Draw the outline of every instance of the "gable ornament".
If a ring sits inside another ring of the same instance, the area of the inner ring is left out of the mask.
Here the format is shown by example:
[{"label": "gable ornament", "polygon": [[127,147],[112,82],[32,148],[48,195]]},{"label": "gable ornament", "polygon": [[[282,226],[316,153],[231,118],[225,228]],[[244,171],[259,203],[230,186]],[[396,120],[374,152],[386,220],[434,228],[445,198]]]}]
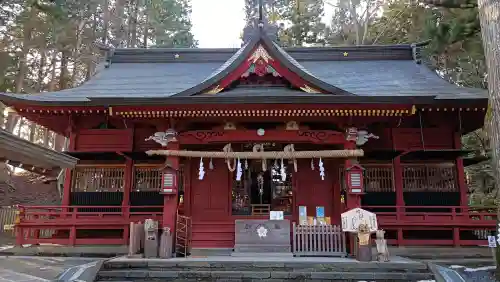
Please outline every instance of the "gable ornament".
[{"label": "gable ornament", "polygon": [[321,93],[320,91],[306,84],[302,87],[300,87],[301,90],[307,93],[313,93],[311,94],[317,93]]}]

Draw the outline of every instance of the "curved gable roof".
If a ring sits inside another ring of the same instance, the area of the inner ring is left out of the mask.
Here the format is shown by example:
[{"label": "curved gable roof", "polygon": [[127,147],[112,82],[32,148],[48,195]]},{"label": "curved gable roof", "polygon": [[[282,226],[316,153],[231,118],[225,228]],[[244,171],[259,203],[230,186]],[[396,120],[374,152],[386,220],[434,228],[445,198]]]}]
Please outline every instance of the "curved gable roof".
[{"label": "curved gable roof", "polygon": [[320,93],[340,95],[354,95],[354,94],[330,84],[316,77],[268,37],[263,28],[259,28],[255,33],[251,40],[240,49],[219,68],[203,81],[199,84],[186,90],[171,96],[173,97],[192,96],[207,93],[215,94],[221,91],[230,83],[240,78],[243,73],[247,71],[250,66],[249,62],[256,53],[259,48],[264,48],[262,52],[266,52],[265,56],[269,56],[269,60],[273,60],[272,67],[278,66],[283,69],[277,71],[282,75],[299,89],[309,93]]}]

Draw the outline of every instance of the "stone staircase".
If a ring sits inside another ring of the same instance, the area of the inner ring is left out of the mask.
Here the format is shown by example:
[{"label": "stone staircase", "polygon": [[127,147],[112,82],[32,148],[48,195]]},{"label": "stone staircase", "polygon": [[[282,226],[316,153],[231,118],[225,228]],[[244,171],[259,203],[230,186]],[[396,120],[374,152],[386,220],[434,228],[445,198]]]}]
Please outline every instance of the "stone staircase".
[{"label": "stone staircase", "polygon": [[97,276],[97,281],[132,281],[136,282],[149,281],[276,281],[396,281],[406,282],[410,281],[433,280],[434,276],[425,264],[400,258],[391,262],[383,263],[372,262],[368,263],[358,262],[351,259],[336,258],[263,258],[217,257],[205,258],[172,259],[168,260],[156,259],[133,259],[119,258],[110,260],[104,263]]}]

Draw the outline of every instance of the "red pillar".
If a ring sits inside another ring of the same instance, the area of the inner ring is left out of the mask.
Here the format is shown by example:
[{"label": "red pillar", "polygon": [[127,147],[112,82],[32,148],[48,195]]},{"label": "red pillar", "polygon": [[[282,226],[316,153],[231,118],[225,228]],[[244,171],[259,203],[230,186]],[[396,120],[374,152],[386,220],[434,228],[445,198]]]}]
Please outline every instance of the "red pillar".
[{"label": "red pillar", "polygon": [[[346,201],[345,199],[346,206],[348,210],[355,208],[361,207],[361,195],[359,194],[352,194],[348,191],[347,190]],[[347,181],[347,168],[351,167],[354,164],[351,159],[346,159],[345,162],[344,167],[345,181]],[[344,145],[344,149],[348,150],[352,150],[356,149],[356,146],[355,142],[350,141],[346,141]]]},{"label": "red pillar", "polygon": [[[404,195],[403,186],[403,166],[402,168],[400,157],[396,157],[393,162],[394,187],[396,196],[396,207],[397,205],[396,212],[397,220],[400,220],[400,216],[404,213],[405,209]],[[397,230],[397,245],[399,246],[403,244],[403,229],[399,227]]]},{"label": "red pillar", "polygon": [[130,225],[129,221],[130,217],[130,195],[132,187],[133,177],[133,160],[128,158],[127,157],[125,164],[124,180],[124,184],[122,204],[122,212],[123,216],[126,220],[127,224],[124,226],[123,239],[123,243],[126,245],[128,241],[130,229]]},{"label": "red pillar", "polygon": [[[466,181],[463,162],[463,159],[460,157],[456,159],[457,180],[457,184],[459,189],[460,195],[460,206],[465,207],[469,206],[468,205],[468,194],[467,196],[468,189]],[[455,149],[461,149],[462,145],[461,141],[461,137],[460,133],[456,132],[454,138],[454,145]],[[462,212],[467,212],[468,208],[464,208]]]},{"label": "red pillar", "polygon": [[[347,191],[345,200],[346,210],[349,210],[355,208],[361,207],[361,194],[353,194]],[[355,249],[356,251],[355,245],[357,241],[354,234],[349,234],[349,247],[351,255],[355,255]],[[344,165],[344,178],[346,182],[344,185],[347,187],[347,169],[353,165],[352,159],[346,159]],[[356,145],[354,141],[346,141],[344,145],[344,149],[348,150],[352,150],[356,149]]]},{"label": "red pillar", "polygon": [[[65,174],[65,178],[63,190],[62,205],[63,206],[69,206],[70,204],[70,198],[72,177],[72,170],[70,169],[66,169]],[[76,134],[74,132],[70,132],[69,137],[69,142],[68,151],[75,151],[76,138]]]},{"label": "red pillar", "polygon": [[[163,212],[162,227],[169,227],[173,235],[175,231],[176,216],[178,201],[178,195],[168,195],[163,195],[164,199]],[[179,157],[168,156],[167,159],[168,164],[174,169],[177,170],[179,169]],[[171,150],[179,150],[179,142],[170,142],[166,149]]]},{"label": "red pillar", "polygon": [[[460,195],[460,206],[463,207],[460,212],[468,213],[468,203],[469,205],[468,196],[468,188],[465,175],[464,168],[463,160],[460,156],[456,160],[456,172],[457,180],[456,182],[458,186]],[[453,230],[453,242],[455,247],[460,246],[460,229],[456,226]],[[456,132],[454,136],[454,145],[455,149],[462,149],[461,136],[460,132]],[[459,212],[459,210],[454,209],[452,212],[454,213]]]}]

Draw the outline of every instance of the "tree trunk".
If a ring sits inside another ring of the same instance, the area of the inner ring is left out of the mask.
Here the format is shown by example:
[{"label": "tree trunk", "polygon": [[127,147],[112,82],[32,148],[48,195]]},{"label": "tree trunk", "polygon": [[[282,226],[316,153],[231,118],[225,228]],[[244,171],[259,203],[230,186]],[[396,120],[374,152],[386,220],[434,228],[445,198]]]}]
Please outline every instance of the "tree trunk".
[{"label": "tree trunk", "polygon": [[149,14],[150,10],[149,3],[151,1],[146,1],[145,5],[144,14],[144,21],[143,40],[143,48],[147,48],[148,47],[149,29]]},{"label": "tree trunk", "polygon": [[57,134],[56,133],[55,140],[54,144],[55,142],[54,150],[60,152],[64,150],[64,147],[65,137],[61,135]]},{"label": "tree trunk", "polygon": [[130,8],[131,10],[129,20],[129,26],[130,24],[129,33],[129,42],[128,47],[131,48],[135,48],[137,44],[137,17],[138,5],[137,1],[131,0],[130,3]]},{"label": "tree trunk", "polygon": [[47,127],[44,127],[43,134],[43,145],[45,148],[49,148],[49,142],[50,132]]},{"label": "tree trunk", "polygon": [[38,128],[37,124],[31,121],[30,120],[29,133],[29,141],[34,143],[38,143],[36,139],[36,133]]},{"label": "tree trunk", "polygon": [[53,50],[51,62],[51,73],[49,85],[48,90],[50,92],[54,91],[56,87],[56,77],[57,59],[58,52],[57,50]]},{"label": "tree trunk", "polygon": [[109,5],[109,1],[107,0],[104,1],[103,10],[103,25],[102,42],[105,45],[107,45],[108,41],[108,35],[110,16]]},{"label": "tree trunk", "polygon": [[71,53],[69,50],[65,50],[63,49],[61,53],[60,69],[59,84],[59,90],[67,89],[68,87],[69,82],[70,78],[68,76],[68,66],[69,58]]},{"label": "tree trunk", "polygon": [[37,84],[37,91],[39,92],[43,92],[45,73],[45,67],[47,58],[46,55],[47,55],[46,52],[45,48],[42,48],[40,51],[41,55],[40,64],[38,71]]},{"label": "tree trunk", "polygon": [[[488,73],[488,78],[489,100],[492,115],[491,118],[491,123],[489,127],[490,132],[492,155],[492,165],[494,169],[496,190],[500,188],[500,1],[496,0],[478,0],[478,7],[481,25],[482,35]],[[497,256],[496,278],[500,282],[500,249],[500,241],[496,249]],[[500,224],[500,203],[497,202],[498,208],[498,214],[497,219]],[[497,238],[500,238],[499,226],[497,224]]]},{"label": "tree trunk", "polygon": [[18,137],[22,138],[22,130],[24,126],[25,122],[25,119],[21,117],[19,120],[18,130],[17,135]]}]

